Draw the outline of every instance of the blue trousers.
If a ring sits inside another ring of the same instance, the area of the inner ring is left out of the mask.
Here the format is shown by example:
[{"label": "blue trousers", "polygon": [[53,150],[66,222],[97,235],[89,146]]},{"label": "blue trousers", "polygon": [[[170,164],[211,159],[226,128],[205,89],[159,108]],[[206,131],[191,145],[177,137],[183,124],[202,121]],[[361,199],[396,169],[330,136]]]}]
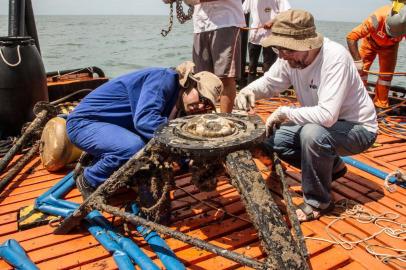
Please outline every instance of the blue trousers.
[{"label": "blue trousers", "polygon": [[84,169],[84,176],[89,184],[96,187],[103,183],[115,171],[128,160],[144,146],[146,142],[139,136],[135,133],[127,129],[120,126],[108,123],[81,119],[78,121],[76,120],[68,121],[67,126],[67,130],[69,138],[74,144],[94,157],[92,165]]},{"label": "blue trousers", "polygon": [[376,134],[368,131],[361,125],[345,121],[339,121],[331,127],[327,128],[316,124],[308,124],[301,126],[290,123],[284,124],[264,144],[268,152],[276,152],[281,159],[296,167],[301,168],[302,172],[302,189],[305,202],[314,207],[322,209],[326,208],[332,200],[331,195],[331,188],[332,174],[341,170],[345,165],[339,156],[345,156],[357,154],[366,150],[375,142]]}]

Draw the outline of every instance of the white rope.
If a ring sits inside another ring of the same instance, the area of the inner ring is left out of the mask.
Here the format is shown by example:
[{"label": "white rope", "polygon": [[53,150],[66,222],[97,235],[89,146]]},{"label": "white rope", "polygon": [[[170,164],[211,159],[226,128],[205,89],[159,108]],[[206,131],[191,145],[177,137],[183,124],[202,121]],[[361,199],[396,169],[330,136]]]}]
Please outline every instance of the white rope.
[{"label": "white rope", "polygon": [[11,67],[15,67],[19,65],[21,62],[20,45],[17,45],[17,49],[18,59],[17,63],[13,64],[9,63],[5,58],[3,54],[1,47],[0,49],[0,56],[4,62],[6,64]]},{"label": "white rope", "polygon": [[[405,263],[406,261],[406,257],[404,253],[404,250],[385,246],[375,245],[370,245],[366,246],[367,251],[372,254],[378,259],[380,259],[385,263],[389,263],[389,260],[395,258],[400,261]],[[385,249],[399,253],[403,253],[403,256],[402,254],[398,255],[391,255],[389,256],[385,253],[381,253],[374,250],[374,247],[378,247],[380,249]]]},{"label": "white rope", "polygon": [[396,187],[395,185],[391,185],[390,186],[389,181],[391,177],[395,177],[398,183],[399,182],[405,182],[406,180],[406,174],[402,171],[399,169],[387,175],[384,181],[384,186],[387,191],[392,193],[396,191]]},{"label": "white rope", "polygon": [[[334,219],[325,228],[326,233],[331,239],[320,238],[316,237],[304,237],[306,239],[325,242],[341,246],[342,247],[347,250],[351,250],[359,244],[365,244],[366,251],[386,264],[392,262],[403,269],[405,266],[400,266],[397,262],[406,263],[406,249],[398,249],[384,245],[370,244],[367,241],[375,238],[379,235],[383,233],[395,239],[406,240],[406,224],[395,221],[400,217],[400,215],[392,212],[387,212],[375,215],[365,210],[363,206],[356,203],[356,202],[345,199],[337,203],[336,207],[346,210],[338,216],[327,216],[325,217]],[[331,228],[337,221],[343,221],[348,218],[353,219],[363,224],[367,224],[372,223],[381,229],[366,238],[362,238],[353,233],[343,233],[336,235],[332,233]],[[392,251],[391,254],[374,251],[374,248],[384,249]],[[353,241],[347,240],[348,236],[351,236],[359,240]],[[391,228],[388,223],[389,223],[398,227],[398,229]],[[386,222],[386,226],[381,224],[382,222]]]}]

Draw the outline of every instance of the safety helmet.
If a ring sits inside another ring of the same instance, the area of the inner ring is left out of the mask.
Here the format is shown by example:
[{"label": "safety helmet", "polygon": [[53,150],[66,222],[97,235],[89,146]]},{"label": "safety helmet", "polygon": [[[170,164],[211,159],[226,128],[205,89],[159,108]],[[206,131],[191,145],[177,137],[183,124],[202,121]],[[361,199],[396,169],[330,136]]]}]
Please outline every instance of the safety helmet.
[{"label": "safety helmet", "polygon": [[387,17],[385,22],[386,32],[392,37],[398,37],[406,34],[406,9],[404,5],[403,1],[394,1],[393,3],[393,7]]}]

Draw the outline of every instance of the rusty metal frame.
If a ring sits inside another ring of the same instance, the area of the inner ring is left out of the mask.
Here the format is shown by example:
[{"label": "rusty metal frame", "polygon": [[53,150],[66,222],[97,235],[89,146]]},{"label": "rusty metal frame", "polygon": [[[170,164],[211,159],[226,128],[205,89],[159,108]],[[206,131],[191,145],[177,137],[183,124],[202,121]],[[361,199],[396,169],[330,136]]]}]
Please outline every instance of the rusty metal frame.
[{"label": "rusty metal frame", "polygon": [[[120,188],[130,185],[132,176],[144,167],[153,156],[159,155],[168,156],[174,147],[163,147],[162,143],[159,143],[153,138],[148,144],[111,176],[75,210],[71,216],[66,218],[54,232],[56,234],[65,234],[77,226],[86,215],[93,209],[101,210],[120,217],[129,222],[136,225],[141,225],[184,242],[247,266],[257,269],[309,269],[301,241],[296,242],[292,235],[262,178],[248,150],[239,150],[234,147],[227,153],[222,153],[224,166],[231,178],[231,183],[239,192],[254,226],[257,230],[264,249],[268,257],[264,262],[230,251],[159,224],[155,222],[149,221],[140,216],[125,212],[116,207],[106,204],[105,199],[113,194]],[[174,151],[176,156],[180,158],[179,151]],[[297,228],[295,223],[295,228],[300,230],[300,226]]]}]

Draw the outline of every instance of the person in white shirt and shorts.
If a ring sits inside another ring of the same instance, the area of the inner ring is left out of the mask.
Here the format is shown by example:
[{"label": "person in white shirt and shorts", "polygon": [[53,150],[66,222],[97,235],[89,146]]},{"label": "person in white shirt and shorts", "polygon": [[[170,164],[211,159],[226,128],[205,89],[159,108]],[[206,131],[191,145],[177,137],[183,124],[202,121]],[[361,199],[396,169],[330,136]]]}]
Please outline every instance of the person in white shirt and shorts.
[{"label": "person in white shirt and shorts", "polygon": [[241,0],[220,0],[216,1],[210,0],[200,0],[198,4],[194,5],[193,23],[194,27],[193,52],[193,62],[196,64],[194,72],[207,71],[212,72],[222,80],[224,87],[223,93],[220,97],[220,112],[231,113],[236,95],[236,79],[241,78],[241,47],[240,28],[246,26],[245,19],[242,9],[242,4]]},{"label": "person in white shirt and shorts", "polygon": [[268,71],[277,58],[276,54],[271,47],[262,47],[260,43],[262,39],[270,35],[272,30],[268,27],[272,25],[272,21],[276,15],[291,8],[291,6],[288,0],[245,0],[243,4],[243,10],[245,14],[250,13],[251,21],[248,42],[249,64],[249,70],[247,82],[250,83],[256,79],[259,58],[262,50],[263,62],[262,70],[264,72]]}]

